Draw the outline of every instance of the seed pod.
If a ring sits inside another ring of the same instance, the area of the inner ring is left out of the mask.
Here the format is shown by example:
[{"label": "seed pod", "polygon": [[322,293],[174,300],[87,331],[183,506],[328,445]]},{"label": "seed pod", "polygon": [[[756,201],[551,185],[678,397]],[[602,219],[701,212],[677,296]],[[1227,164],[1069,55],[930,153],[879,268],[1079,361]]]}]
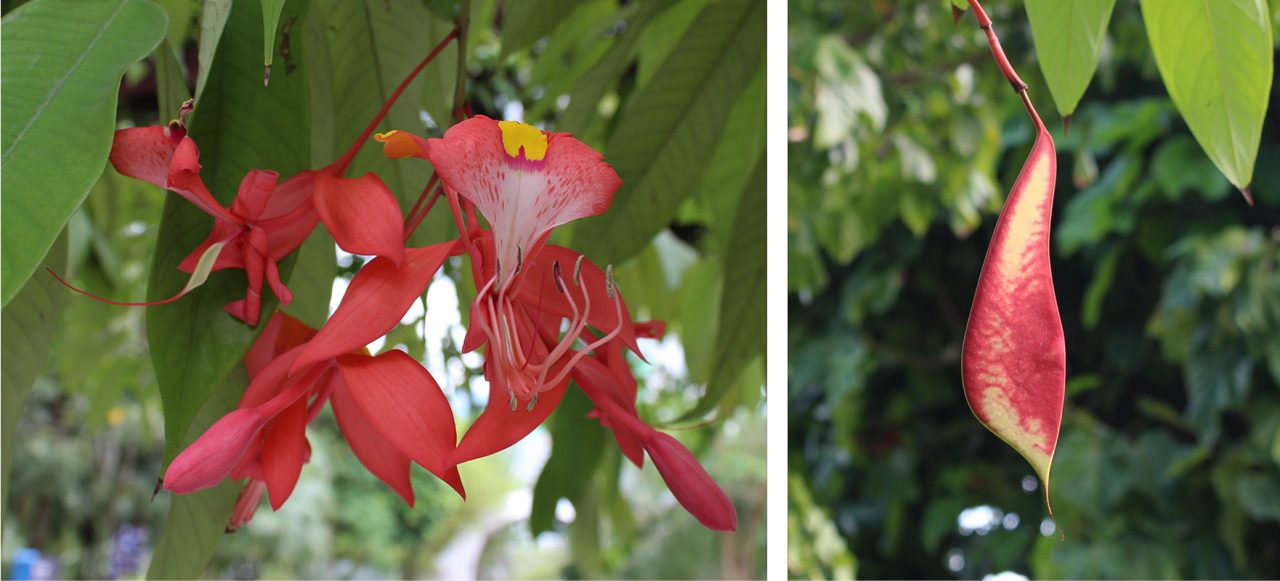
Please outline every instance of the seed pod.
[{"label": "seed pod", "polygon": [[990,41],[997,60],[1021,97],[1036,128],[1036,140],[999,216],[982,268],[963,344],[962,377],[966,398],[975,415],[989,429],[1015,449],[1030,463],[1044,484],[1047,506],[1049,501],[1049,474],[1061,423],[1065,386],[1065,341],[1053,287],[1050,260],[1050,227],[1056,171],[1056,151],[1049,133],[1004,56],[982,9],[972,0],[971,5]]}]

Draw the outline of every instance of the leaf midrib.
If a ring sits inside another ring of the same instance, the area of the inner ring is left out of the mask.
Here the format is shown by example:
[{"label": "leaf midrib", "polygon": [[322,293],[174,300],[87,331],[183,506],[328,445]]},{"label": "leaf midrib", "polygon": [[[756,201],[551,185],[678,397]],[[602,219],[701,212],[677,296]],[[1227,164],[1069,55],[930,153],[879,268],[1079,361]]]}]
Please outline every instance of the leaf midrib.
[{"label": "leaf midrib", "polygon": [[36,110],[14,139],[9,148],[3,152],[3,156],[0,160],[0,168],[7,164],[12,154],[16,150],[28,131],[42,115],[44,111],[60,92],[62,88],[70,78],[80,67],[91,52],[114,22],[124,8],[127,0],[121,0],[114,11],[104,25],[100,27],[97,33],[86,48],[63,76],[57,80],[51,90],[47,93],[44,101],[40,103]]}]

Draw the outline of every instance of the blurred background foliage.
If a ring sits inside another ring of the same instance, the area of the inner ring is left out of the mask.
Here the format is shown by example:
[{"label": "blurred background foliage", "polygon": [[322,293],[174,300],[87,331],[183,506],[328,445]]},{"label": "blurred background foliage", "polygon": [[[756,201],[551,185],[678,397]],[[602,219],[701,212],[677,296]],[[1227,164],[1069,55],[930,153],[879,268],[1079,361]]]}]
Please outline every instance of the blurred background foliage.
[{"label": "blurred background foliage", "polygon": [[1029,465],[972,417],[960,385],[959,357],[966,318],[996,214],[1032,143],[1031,123],[997,68],[971,14],[954,26],[948,0],[846,2],[803,0],[789,3],[789,251],[790,575],[794,577],[977,578],[1004,572],[1047,578],[1273,578],[1280,574],[1280,165],[1280,113],[1274,87],[1254,184],[1258,205],[1250,209],[1203,153],[1167,97],[1149,49],[1138,2],[1118,1],[1104,43],[1100,66],[1066,134],[1045,86],[1021,2],[984,3],[1059,148],[1053,231],[1054,277],[1068,348],[1067,398],[1052,479],[1053,520]]},{"label": "blurred background foliage", "polygon": [[[252,523],[222,538],[203,576],[223,578],[329,577],[563,578],[758,578],[764,576],[763,151],[763,0],[552,1],[470,1],[466,51],[467,101],[477,114],[532,122],[550,130],[572,131],[615,164],[638,193],[620,192],[613,213],[558,232],[557,239],[603,264],[611,261],[634,316],[667,322],[667,338],[641,344],[652,365],[634,361],[641,387],[640,414],[689,445],[739,508],[739,532],[725,535],[705,530],[678,505],[652,467],[629,468],[604,428],[586,416],[590,403],[574,390],[547,424],[512,450],[461,467],[470,493],[465,503],[424,471],[413,475],[418,504],[411,509],[363,468],[347,448],[328,409],[307,430],[313,452],[290,502],[274,514],[264,505]],[[174,496],[151,496],[164,459],[164,416],[150,362],[144,309],[117,308],[73,296],[64,302],[49,357],[25,405],[11,405],[7,375],[5,421],[18,417],[15,437],[4,448],[14,470],[5,490],[3,564],[6,577],[26,547],[45,556],[38,571],[66,578],[136,578],[145,575]],[[293,57],[278,51],[273,75],[307,73],[317,58],[332,58],[330,85],[311,83],[311,157],[319,167],[342,151],[400,77],[436,43],[467,3],[433,0],[338,2],[313,0],[300,20],[280,24],[292,33]],[[102,296],[132,299],[145,295],[165,193],[107,169],[66,229],[68,280]],[[462,430],[483,408],[487,394],[478,355],[458,353],[473,289],[468,266],[456,259],[378,349],[402,348],[422,360],[450,394]],[[170,29],[154,56],[129,68],[121,87],[119,126],[163,124],[175,109],[163,97],[196,87],[202,2],[165,0]],[[395,127],[437,137],[448,127],[457,54],[451,47],[390,115]],[[331,307],[365,258],[342,254],[321,238],[320,260],[301,258],[291,286],[309,309]],[[426,170],[386,161],[372,145],[358,156],[353,172],[378,171],[399,195],[415,197]],[[417,244],[451,235],[442,204],[411,242]],[[373,91],[372,107],[349,105],[359,91]],[[219,0],[203,2],[204,9],[233,6]],[[344,62],[367,53],[376,63]],[[315,114],[326,100],[332,115]],[[4,2],[6,14],[24,2]]]}]

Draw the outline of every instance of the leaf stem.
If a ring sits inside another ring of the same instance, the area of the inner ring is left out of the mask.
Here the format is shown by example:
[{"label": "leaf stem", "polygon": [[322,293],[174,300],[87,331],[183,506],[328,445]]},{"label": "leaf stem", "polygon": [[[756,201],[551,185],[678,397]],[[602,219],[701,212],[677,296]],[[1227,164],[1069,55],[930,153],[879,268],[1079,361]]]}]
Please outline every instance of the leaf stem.
[{"label": "leaf stem", "polygon": [[985,32],[992,52],[999,68],[1016,92],[1023,94],[1027,91],[1028,85],[1020,79],[1004,52],[993,28],[992,22],[977,0],[969,0],[969,4],[973,10],[980,28]]},{"label": "leaf stem", "polygon": [[455,80],[455,89],[452,110],[456,123],[470,117],[470,112],[467,107],[466,94],[467,66],[466,62],[467,48],[467,39],[470,16],[470,0],[461,0],[458,15],[455,20],[455,29],[458,41],[458,53]]}]

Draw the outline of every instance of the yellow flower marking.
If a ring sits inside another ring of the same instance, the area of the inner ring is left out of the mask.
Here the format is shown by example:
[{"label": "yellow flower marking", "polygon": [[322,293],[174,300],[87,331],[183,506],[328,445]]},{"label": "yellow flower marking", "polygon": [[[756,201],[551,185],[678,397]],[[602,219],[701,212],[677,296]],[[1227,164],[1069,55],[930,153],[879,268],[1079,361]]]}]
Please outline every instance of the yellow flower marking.
[{"label": "yellow flower marking", "polygon": [[534,126],[515,121],[499,121],[498,124],[501,131],[504,149],[511,158],[519,157],[522,148],[525,158],[531,161],[540,161],[544,159],[548,145],[547,135]]}]

